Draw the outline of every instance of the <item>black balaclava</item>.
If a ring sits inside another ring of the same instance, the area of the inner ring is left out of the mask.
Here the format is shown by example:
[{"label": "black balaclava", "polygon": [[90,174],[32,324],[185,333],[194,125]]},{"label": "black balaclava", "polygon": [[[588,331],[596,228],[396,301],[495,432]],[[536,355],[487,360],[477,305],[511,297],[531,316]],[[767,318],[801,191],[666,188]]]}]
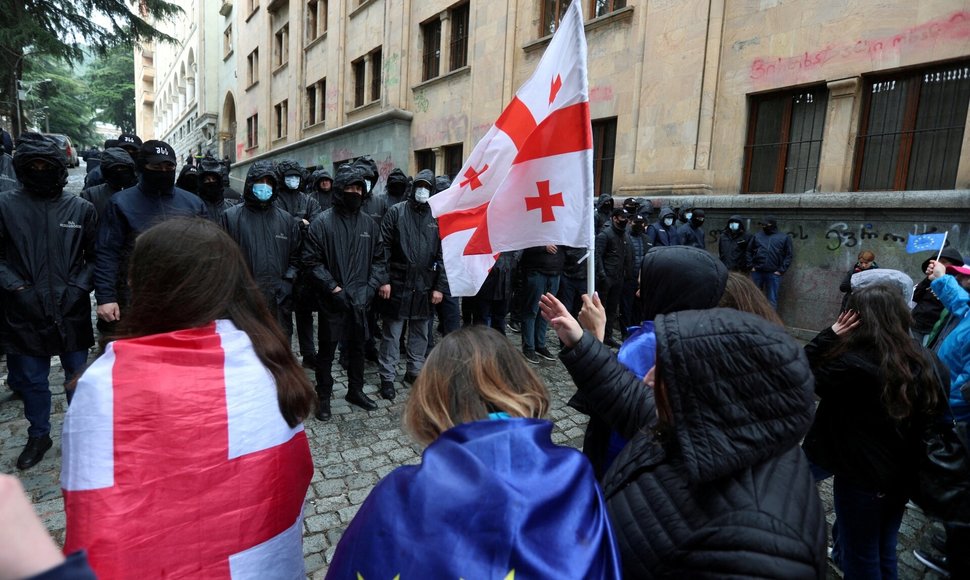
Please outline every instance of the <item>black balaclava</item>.
[{"label": "black balaclava", "polygon": [[198,194],[198,171],[196,167],[192,165],[185,165],[182,169],[176,182],[176,187],[195,194]]},{"label": "black balaclava", "polygon": [[[200,160],[198,174],[198,196],[210,203],[214,203],[222,200],[224,195],[223,172],[223,164],[211,156],[207,156]],[[215,181],[206,182],[206,177],[215,177]]]},{"label": "black balaclava", "polygon": [[410,178],[399,168],[394,168],[388,175],[385,191],[390,200],[390,204],[392,205],[409,197]]},{"label": "black balaclava", "polygon": [[365,186],[365,180],[355,166],[348,164],[343,164],[337,170],[334,181],[333,188],[333,202],[336,209],[345,214],[355,214],[359,212],[365,198],[367,194],[365,193],[359,196],[355,194],[344,192],[346,187],[353,184],[359,184],[363,190]]},{"label": "black balaclava", "polygon": [[150,170],[145,167],[150,163],[167,162],[174,164],[178,161],[174,151],[166,142],[155,140],[149,140],[143,144],[137,155],[136,164],[140,171],[141,190],[148,195],[171,195],[176,179],[176,173],[174,169],[172,171]]},{"label": "black balaclava", "polygon": [[137,176],[134,162],[127,151],[118,147],[111,147],[101,153],[101,161],[100,168],[105,181],[114,191],[118,191],[132,187],[137,183]]},{"label": "black balaclava", "polygon": [[694,209],[692,217],[690,221],[691,226],[696,229],[703,226],[705,219],[705,214],[704,210],[700,209]]},{"label": "black balaclava", "polygon": [[364,156],[359,158],[353,163],[353,167],[357,170],[360,176],[364,181],[364,192],[365,199],[369,199],[378,178],[378,170],[376,162],[369,156]]},{"label": "black balaclava", "polygon": [[646,217],[639,214],[633,217],[631,225],[631,233],[638,235],[642,234],[646,228]]},{"label": "black balaclava", "polygon": [[[56,198],[62,193],[68,178],[66,153],[61,147],[51,140],[38,133],[28,132],[22,134],[17,141],[13,162],[15,173],[23,188],[28,194],[46,198]],[[36,171],[28,166],[35,160],[43,160],[48,167]]]}]

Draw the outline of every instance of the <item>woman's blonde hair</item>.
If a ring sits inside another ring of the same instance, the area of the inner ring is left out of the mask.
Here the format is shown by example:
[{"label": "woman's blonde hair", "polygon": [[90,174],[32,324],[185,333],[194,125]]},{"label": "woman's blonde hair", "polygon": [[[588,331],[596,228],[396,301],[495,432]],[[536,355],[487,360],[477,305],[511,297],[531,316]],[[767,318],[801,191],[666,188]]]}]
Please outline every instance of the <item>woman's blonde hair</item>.
[{"label": "woman's blonde hair", "polygon": [[549,407],[548,393],[543,382],[504,336],[492,328],[476,325],[450,333],[433,349],[415,383],[406,406],[403,419],[405,427],[419,443],[427,444],[435,440],[441,433],[458,424],[484,419],[492,412],[504,412],[513,417],[539,418],[545,415]]}]

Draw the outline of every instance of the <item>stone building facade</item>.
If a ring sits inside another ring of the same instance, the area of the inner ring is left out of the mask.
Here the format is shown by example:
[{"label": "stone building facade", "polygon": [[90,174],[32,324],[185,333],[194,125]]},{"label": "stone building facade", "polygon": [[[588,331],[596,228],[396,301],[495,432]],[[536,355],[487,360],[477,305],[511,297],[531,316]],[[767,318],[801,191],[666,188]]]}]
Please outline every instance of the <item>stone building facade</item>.
[{"label": "stone building facade", "polygon": [[[581,0],[589,50],[590,101],[595,147],[595,191],[649,197],[655,205],[708,208],[709,248],[716,252],[717,231],[731,213],[743,213],[752,227],[767,213],[775,214],[795,241],[796,265],[782,283],[781,314],[793,328],[816,329],[832,316],[840,300],[837,284],[861,248],[875,250],[880,265],[903,269],[915,276],[923,256],[904,253],[907,234],[948,230],[952,244],[969,251],[970,131],[966,131],[970,81],[970,0],[920,0],[905,3],[876,0],[738,0]],[[197,32],[187,32],[185,46],[201,56],[195,86],[205,83],[206,111],[219,111],[215,147],[234,161],[233,178],[241,178],[254,160],[290,157],[308,166],[333,168],[339,162],[367,154],[375,157],[383,177],[396,166],[412,174],[425,166],[453,177],[479,138],[484,135],[539,60],[568,0],[421,0],[221,0],[199,8]],[[172,136],[188,114],[187,72],[168,72],[156,47],[155,135]],[[186,59],[166,61],[179,68]]]}]

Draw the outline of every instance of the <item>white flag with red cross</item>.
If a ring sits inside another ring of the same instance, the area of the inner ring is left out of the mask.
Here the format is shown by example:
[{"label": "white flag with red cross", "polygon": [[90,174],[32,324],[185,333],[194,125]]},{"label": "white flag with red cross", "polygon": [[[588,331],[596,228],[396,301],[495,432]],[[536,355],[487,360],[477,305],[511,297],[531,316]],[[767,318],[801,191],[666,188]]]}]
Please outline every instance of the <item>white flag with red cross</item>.
[{"label": "white flag with red cross", "polygon": [[225,319],[204,327],[116,341],[83,374],[64,422],[62,484],[67,519],[65,553],[85,549],[98,578],[305,578],[302,545],[302,506],[314,470],[303,426],[289,427],[280,412],[275,380],[256,355],[250,337]]},{"label": "white flag with red cross", "polygon": [[579,0],[573,0],[533,74],[521,87],[488,133],[478,142],[450,188],[432,197],[429,202],[439,225],[443,255],[452,296],[469,296],[477,293],[495,260],[496,253],[543,245],[560,244],[576,247],[593,247],[591,222],[593,182],[592,159],[593,149],[588,98],[587,49]]}]

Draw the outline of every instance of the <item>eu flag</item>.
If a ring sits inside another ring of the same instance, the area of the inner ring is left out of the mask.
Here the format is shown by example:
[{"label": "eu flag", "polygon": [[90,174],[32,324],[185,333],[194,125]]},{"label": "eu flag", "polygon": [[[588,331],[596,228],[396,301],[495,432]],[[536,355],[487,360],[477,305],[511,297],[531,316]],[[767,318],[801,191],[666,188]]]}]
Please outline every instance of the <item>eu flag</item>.
[{"label": "eu flag", "polygon": [[907,253],[915,253],[925,251],[937,251],[943,248],[945,241],[946,233],[932,233],[930,234],[913,235],[908,238],[906,249]]},{"label": "eu flag", "polygon": [[604,501],[588,460],[576,450],[551,443],[552,423],[544,420],[517,418],[507,420],[483,420],[459,425],[446,431],[424,451],[421,465],[398,467],[374,488],[341,538],[328,571],[327,579],[376,580],[431,578],[505,579],[619,579],[621,575],[618,552]]}]

